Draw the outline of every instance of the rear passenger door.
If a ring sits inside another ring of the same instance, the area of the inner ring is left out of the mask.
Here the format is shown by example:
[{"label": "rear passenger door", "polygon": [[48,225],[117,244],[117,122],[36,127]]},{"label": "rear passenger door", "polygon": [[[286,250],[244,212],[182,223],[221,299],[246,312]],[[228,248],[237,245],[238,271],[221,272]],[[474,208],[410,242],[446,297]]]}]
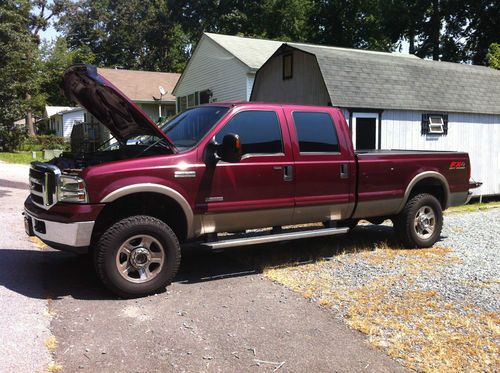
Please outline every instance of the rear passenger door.
[{"label": "rear passenger door", "polygon": [[345,219],[350,216],[354,205],[354,160],[345,141],[346,140],[340,131],[339,123],[340,119],[333,110],[312,107],[303,110],[285,109],[286,115],[292,139],[292,148],[294,159],[295,199],[294,224],[312,221],[321,221]]},{"label": "rear passenger door", "polygon": [[244,108],[234,113],[215,135],[215,141],[220,144],[226,134],[237,134],[241,140],[243,155],[241,161],[237,163],[227,163],[220,160],[213,170],[214,174],[210,178],[211,182],[205,199],[207,210],[203,217],[204,225],[214,231],[228,231],[256,227],[290,224],[292,220],[294,204],[294,190],[293,178],[287,178],[286,170],[291,169],[293,161],[290,139],[283,111],[281,108],[263,106],[258,109]]}]

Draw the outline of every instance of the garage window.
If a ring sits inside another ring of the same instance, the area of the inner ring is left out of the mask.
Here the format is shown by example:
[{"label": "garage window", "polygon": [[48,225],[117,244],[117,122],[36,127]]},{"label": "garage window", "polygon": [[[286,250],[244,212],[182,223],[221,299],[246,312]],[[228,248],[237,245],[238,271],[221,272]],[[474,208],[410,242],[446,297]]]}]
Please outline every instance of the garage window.
[{"label": "garage window", "polygon": [[427,135],[429,134],[434,135],[447,135],[448,129],[448,114],[422,114],[421,135]]},{"label": "garage window", "polygon": [[285,54],[287,55],[283,55],[283,78],[284,80],[293,78],[293,54]]}]

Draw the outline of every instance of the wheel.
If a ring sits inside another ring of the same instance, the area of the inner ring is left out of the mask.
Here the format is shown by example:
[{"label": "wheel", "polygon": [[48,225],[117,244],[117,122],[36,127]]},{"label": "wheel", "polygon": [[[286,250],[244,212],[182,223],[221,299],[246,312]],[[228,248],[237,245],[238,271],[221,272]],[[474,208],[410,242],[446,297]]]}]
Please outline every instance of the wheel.
[{"label": "wheel", "polygon": [[100,238],[97,244],[95,257],[97,273],[104,285],[115,294],[125,298],[141,297],[155,293],[162,290],[171,282],[179,267],[181,255],[180,245],[176,236],[169,226],[160,220],[149,216],[132,216],[119,221],[106,230]]},{"label": "wheel", "polygon": [[402,211],[393,221],[395,231],[404,246],[410,248],[418,248],[430,247],[439,239],[442,228],[443,220],[443,216],[441,206],[438,200],[433,196],[429,194],[418,194],[409,200]]}]

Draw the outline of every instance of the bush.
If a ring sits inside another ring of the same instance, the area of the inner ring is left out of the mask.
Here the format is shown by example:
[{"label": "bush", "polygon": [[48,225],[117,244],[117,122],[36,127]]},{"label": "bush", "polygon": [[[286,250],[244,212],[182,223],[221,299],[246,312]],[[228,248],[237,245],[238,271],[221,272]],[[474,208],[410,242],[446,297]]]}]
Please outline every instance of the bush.
[{"label": "bush", "polygon": [[53,135],[38,135],[38,136],[26,138],[21,146],[21,150],[28,151],[39,151],[47,149],[69,150],[69,144],[65,142],[64,138],[59,136]]},{"label": "bush", "polygon": [[26,132],[22,129],[15,127],[0,126],[0,150],[3,152],[11,152],[18,149],[26,137]]}]

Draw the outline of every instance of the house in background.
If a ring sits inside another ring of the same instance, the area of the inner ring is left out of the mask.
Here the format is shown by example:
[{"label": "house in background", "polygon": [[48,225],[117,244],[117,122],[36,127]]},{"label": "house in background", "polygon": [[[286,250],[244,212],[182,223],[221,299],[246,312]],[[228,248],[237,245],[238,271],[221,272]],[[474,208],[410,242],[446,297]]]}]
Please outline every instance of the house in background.
[{"label": "house in background", "polygon": [[[160,116],[165,117],[171,116],[175,114],[175,98],[171,93],[181,74],[116,69],[98,68],[98,72],[113,84],[136,104],[141,107],[152,120],[157,122]],[[46,106],[44,119],[46,122],[46,128],[69,141],[74,126],[79,123],[83,123],[87,125],[88,129],[82,129],[85,133],[92,132],[96,142],[103,141],[109,138],[109,131],[97,121],[97,119],[81,107],[52,106]],[[160,93],[159,86],[163,87],[164,95]]]},{"label": "house in background", "polygon": [[[160,116],[167,117],[174,115],[176,111],[175,107],[176,103],[175,97],[172,93],[175,86],[181,74],[175,73],[171,73],[118,69],[102,68],[98,68],[98,73],[107,79],[135,103],[144,110],[150,118],[157,122]],[[163,87],[165,94],[161,95],[159,86]]]},{"label": "house in background", "polygon": [[87,118],[87,114],[86,110],[80,107],[54,106],[45,106],[45,112],[46,128],[58,136],[64,137],[68,141],[69,141],[74,124],[85,122]]},{"label": "house in background", "polygon": [[211,102],[231,100],[245,101],[249,100],[256,72],[269,57],[281,46],[282,42],[208,33],[204,33],[197,45],[192,56],[172,93],[177,97],[177,112],[196,105]]},{"label": "house in background", "polygon": [[473,178],[484,183],[481,188],[474,190],[475,194],[489,195],[500,194],[500,71],[481,66],[426,60],[407,55],[291,43],[282,45],[259,70],[256,76],[251,100],[319,105],[332,105],[342,109],[350,127],[355,149],[387,149],[448,150],[468,152],[471,159]]}]

